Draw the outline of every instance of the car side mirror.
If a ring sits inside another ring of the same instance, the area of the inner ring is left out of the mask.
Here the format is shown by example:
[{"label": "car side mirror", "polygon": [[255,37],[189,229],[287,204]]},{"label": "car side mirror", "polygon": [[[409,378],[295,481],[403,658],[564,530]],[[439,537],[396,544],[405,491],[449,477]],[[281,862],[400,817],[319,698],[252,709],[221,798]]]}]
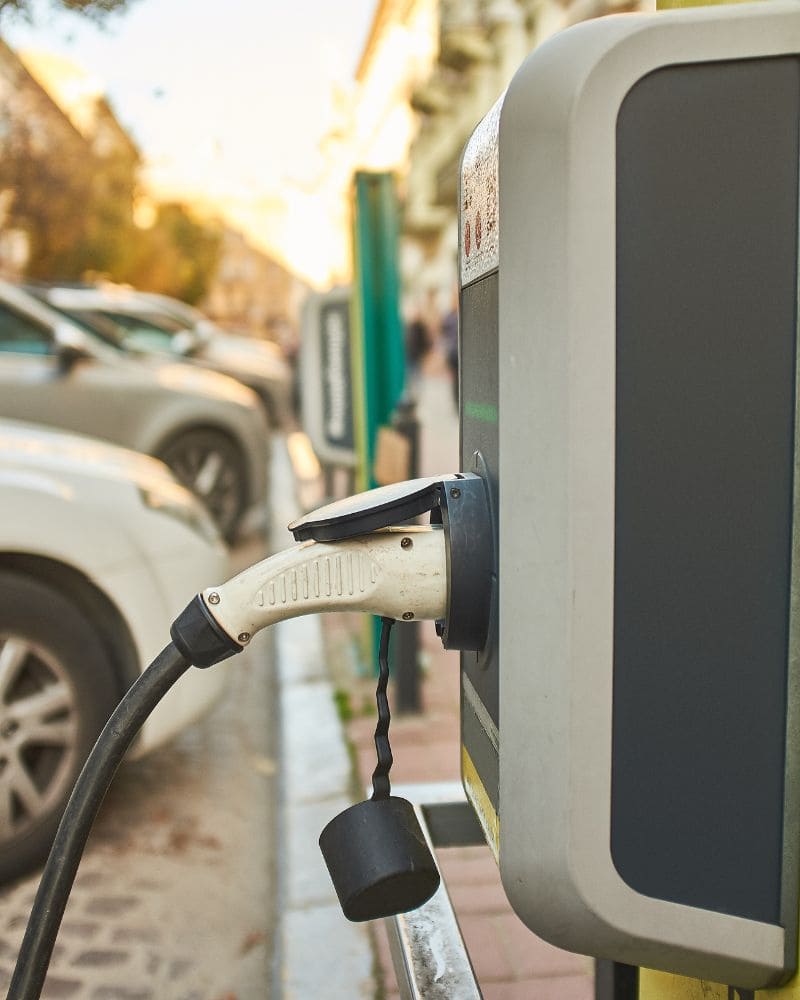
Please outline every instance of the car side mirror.
[{"label": "car side mirror", "polygon": [[59,373],[66,374],[71,371],[77,363],[91,357],[92,353],[84,336],[80,331],[71,325],[66,323],[57,325],[54,332],[54,339],[55,351],[58,361]]},{"label": "car side mirror", "polygon": [[183,329],[174,334],[172,341],[172,349],[177,353],[186,357],[190,357],[198,351],[201,346],[201,339],[194,330],[187,329]]},{"label": "car side mirror", "polygon": [[202,344],[207,344],[215,336],[221,333],[220,329],[211,321],[205,318],[198,321],[193,328],[193,332],[198,342]]}]

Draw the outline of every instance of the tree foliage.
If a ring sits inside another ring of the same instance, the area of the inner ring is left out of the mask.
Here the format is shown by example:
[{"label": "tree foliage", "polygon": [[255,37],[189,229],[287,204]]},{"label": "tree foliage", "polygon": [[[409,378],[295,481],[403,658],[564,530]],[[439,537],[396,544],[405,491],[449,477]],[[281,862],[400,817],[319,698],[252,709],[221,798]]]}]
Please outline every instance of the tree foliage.
[{"label": "tree foliage", "polygon": [[144,230],[135,225],[132,211],[136,193],[138,160],[122,150],[98,157],[84,140],[76,135],[70,143],[65,134],[58,143],[37,141],[36,132],[27,121],[0,120],[0,192],[7,192],[5,227],[26,232],[29,249],[26,276],[43,281],[73,281],[101,277],[197,302],[205,293],[216,267],[222,237],[217,226],[197,221],[188,209],[177,203],[166,203],[158,207],[154,226]]},{"label": "tree foliage", "polygon": [[[128,4],[129,0],[51,0],[51,6],[82,14],[99,20],[108,14],[122,9]],[[7,13],[14,13],[22,16],[29,20],[32,18],[34,6],[33,0],[0,0],[0,18]]]},{"label": "tree foliage", "polygon": [[155,224],[148,230],[140,234],[137,248],[138,260],[127,280],[143,290],[161,292],[195,304],[204,296],[217,265],[221,243],[221,232],[215,225],[198,221],[185,206],[174,202],[163,204],[159,207]]},{"label": "tree foliage", "polygon": [[[13,102],[7,96],[0,108],[0,223],[5,229],[23,232],[28,240],[27,277],[48,281],[70,281],[101,277],[176,296],[192,303],[202,298],[215,269],[222,237],[217,228],[197,221],[183,205],[173,203],[160,206],[153,227],[144,230],[135,225],[133,209],[138,187],[139,152],[118,124],[105,101],[100,108],[103,131],[87,138],[47,98],[43,101],[39,89],[22,86],[28,76],[20,66],[18,86],[12,86]],[[128,6],[136,0],[49,0],[49,5],[99,19]],[[0,0],[0,13],[34,19],[45,0]]]},{"label": "tree foliage", "polygon": [[0,189],[10,193],[5,226],[26,232],[29,246],[28,276],[39,279],[76,280],[88,270],[111,274],[123,273],[132,266],[132,255],[136,234],[132,209],[135,186],[136,161],[128,157],[95,155],[87,143],[76,135],[73,142],[61,141],[55,149],[52,143],[39,142],[34,128],[26,120],[5,120],[0,163]]},{"label": "tree foliage", "polygon": [[87,205],[91,197],[92,175],[82,150],[65,143],[56,155],[49,155],[39,148],[35,134],[26,122],[17,121],[5,124],[6,131],[0,163],[0,189],[12,193],[5,223],[9,228],[22,230],[27,234],[29,248],[28,269],[30,276],[38,278],[50,273],[64,279],[71,278],[80,265],[76,258],[76,249],[84,240]]}]

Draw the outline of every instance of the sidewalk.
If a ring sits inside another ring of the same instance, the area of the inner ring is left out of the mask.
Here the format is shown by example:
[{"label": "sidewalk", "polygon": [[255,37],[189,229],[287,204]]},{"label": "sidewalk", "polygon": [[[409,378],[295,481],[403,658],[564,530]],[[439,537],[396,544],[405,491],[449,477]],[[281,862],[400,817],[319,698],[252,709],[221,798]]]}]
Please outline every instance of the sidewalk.
[{"label": "sidewalk", "polygon": [[[353,798],[352,768],[334,697],[319,615],[282,621],[274,630],[280,725],[278,757],[280,761],[279,842],[277,870],[278,933],[274,959],[274,1000],[310,1000],[321,996],[329,1000],[375,1000],[374,956],[368,926],[349,923],[343,916],[317,844],[323,826],[349,805]],[[272,551],[279,551],[294,543],[285,526],[299,514],[299,507],[319,506],[323,498],[313,492],[319,478],[301,438],[291,436],[274,442],[272,465]]]},{"label": "sidewalk", "polygon": [[[557,949],[532,934],[512,912],[501,887],[498,869],[488,847],[440,849],[436,855],[485,1000],[593,1000],[593,964],[590,959]],[[393,716],[390,737],[394,759],[391,776],[393,784],[460,780],[458,655],[444,650],[431,627],[424,627],[423,649],[429,662],[423,684],[423,713],[417,716]],[[366,788],[375,764],[374,735],[375,713],[366,711],[375,690],[373,678],[353,682],[349,701],[360,713],[346,724],[347,735],[353,745],[361,788]],[[379,958],[380,975],[387,1000],[399,997],[382,921],[373,925]],[[326,644],[341,645],[344,622],[330,617],[325,624]]]},{"label": "sidewalk", "polygon": [[[441,849],[436,855],[484,997],[488,1000],[586,1000],[593,998],[593,964],[590,959],[559,950],[533,935],[515,915],[505,899],[497,867],[487,847]],[[460,780],[459,685],[458,654],[443,650],[430,622],[421,625],[422,659],[426,666],[422,691],[423,712],[417,716],[393,717],[389,734],[394,757],[391,779],[394,784]],[[376,718],[373,677],[347,680],[341,665],[358,622],[357,616],[324,616],[323,631],[329,659],[340,664],[335,684],[346,689],[346,699],[353,716],[344,728],[353,747],[360,789],[366,788],[375,765],[374,732]],[[420,476],[456,470],[458,430],[449,382],[431,364],[420,382],[418,411],[421,427]],[[379,962],[378,974],[387,1000],[399,997],[382,921],[373,924]]]}]

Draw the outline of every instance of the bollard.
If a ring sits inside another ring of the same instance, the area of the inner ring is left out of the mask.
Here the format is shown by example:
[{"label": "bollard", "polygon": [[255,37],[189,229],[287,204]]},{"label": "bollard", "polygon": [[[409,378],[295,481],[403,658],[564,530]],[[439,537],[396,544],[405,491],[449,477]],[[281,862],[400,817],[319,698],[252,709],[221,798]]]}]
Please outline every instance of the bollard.
[{"label": "bollard", "polygon": [[[394,678],[395,682],[395,699],[396,711],[400,714],[419,713],[422,707],[420,691],[419,642],[420,626],[418,621],[398,622],[395,632]],[[416,404],[411,396],[404,394],[398,403],[392,417],[392,427],[408,438],[410,444],[409,467],[407,471],[407,478],[413,479],[418,477],[419,437],[419,426],[415,412]]]}]

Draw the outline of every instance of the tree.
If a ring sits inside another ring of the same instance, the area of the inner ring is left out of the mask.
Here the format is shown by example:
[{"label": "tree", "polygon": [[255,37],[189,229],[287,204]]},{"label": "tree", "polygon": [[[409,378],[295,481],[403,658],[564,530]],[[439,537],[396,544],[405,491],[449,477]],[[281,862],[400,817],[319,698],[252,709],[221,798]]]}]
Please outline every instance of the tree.
[{"label": "tree", "polygon": [[84,138],[64,127],[59,137],[37,135],[37,128],[28,121],[4,119],[0,161],[0,190],[10,192],[6,221],[8,227],[25,231],[29,242],[29,257],[26,270],[29,277],[45,280],[79,280],[88,270],[121,279],[132,268],[136,255],[136,241],[140,234],[133,222],[132,211],[138,161],[123,155],[96,156]]},{"label": "tree", "polygon": [[140,233],[137,242],[138,261],[124,279],[144,290],[164,293],[190,303],[196,303],[203,297],[217,265],[221,242],[221,233],[218,226],[197,221],[184,206],[178,203],[166,203],[159,206],[155,223],[150,229]]},{"label": "tree", "polygon": [[202,298],[217,265],[221,240],[220,227],[196,220],[185,206],[175,202],[159,205],[154,225],[145,231],[135,225],[133,215],[139,159],[135,146],[123,142],[101,155],[64,119],[56,118],[44,122],[34,115],[27,118],[4,116],[0,109],[0,192],[5,192],[3,225],[27,234],[29,254],[25,270],[28,277],[48,281],[72,281],[101,276],[119,282],[128,282],[145,290],[163,292],[193,303]]},{"label": "tree", "polygon": [[0,190],[12,192],[6,223],[11,228],[25,230],[29,243],[28,273],[32,277],[43,277],[53,274],[65,279],[76,277],[75,249],[85,240],[87,208],[91,195],[92,175],[84,144],[78,140],[74,143],[64,142],[55,155],[38,141],[35,130],[27,121],[5,122],[5,135],[0,163]]},{"label": "tree", "polygon": [[[52,5],[91,17],[99,19],[112,12],[120,10],[126,6],[129,0],[51,0]],[[0,18],[7,12],[16,13],[28,19],[32,18],[34,4],[33,0],[0,0]]]},{"label": "tree", "polygon": [[141,230],[134,225],[133,208],[138,182],[139,158],[133,159],[122,150],[101,157],[95,157],[91,192],[86,219],[85,240],[81,248],[83,256],[82,269],[86,271],[92,270],[118,280],[126,280],[137,260],[137,246],[142,238]]}]

